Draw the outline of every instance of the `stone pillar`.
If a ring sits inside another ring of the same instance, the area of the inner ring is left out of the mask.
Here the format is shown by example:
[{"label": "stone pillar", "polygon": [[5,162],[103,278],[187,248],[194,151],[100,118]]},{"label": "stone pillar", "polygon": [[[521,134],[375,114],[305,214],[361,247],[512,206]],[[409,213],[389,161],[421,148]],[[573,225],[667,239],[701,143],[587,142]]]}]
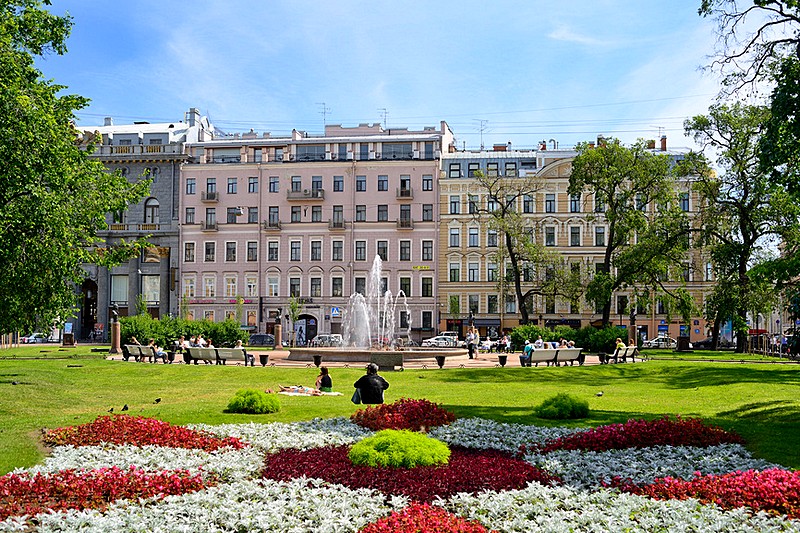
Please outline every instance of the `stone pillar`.
[{"label": "stone pillar", "polygon": [[274,328],[275,346],[276,349],[282,348],[282,325],[279,319],[275,324]]}]

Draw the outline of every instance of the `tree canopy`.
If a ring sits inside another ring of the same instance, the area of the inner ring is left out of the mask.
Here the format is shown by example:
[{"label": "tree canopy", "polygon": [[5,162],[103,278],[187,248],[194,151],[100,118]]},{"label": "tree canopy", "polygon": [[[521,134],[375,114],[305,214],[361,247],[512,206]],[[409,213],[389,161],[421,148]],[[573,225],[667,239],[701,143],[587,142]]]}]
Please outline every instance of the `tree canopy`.
[{"label": "tree canopy", "polygon": [[129,255],[133,246],[120,241],[111,247],[97,237],[97,231],[106,227],[105,215],[139,200],[147,189],[148,181],[131,184],[119,175],[108,173],[100,162],[94,161],[77,144],[77,131],[73,126],[74,112],[89,103],[81,96],[60,94],[65,88],[45,79],[34,64],[35,57],[51,53],[64,54],[72,22],[68,16],[56,16],[44,9],[50,2],[35,0],[4,0],[0,5],[0,156],[3,163],[0,179],[0,284],[0,333],[32,330],[37,326],[47,327],[73,315],[76,303],[75,284],[83,278],[82,263],[111,263]]}]

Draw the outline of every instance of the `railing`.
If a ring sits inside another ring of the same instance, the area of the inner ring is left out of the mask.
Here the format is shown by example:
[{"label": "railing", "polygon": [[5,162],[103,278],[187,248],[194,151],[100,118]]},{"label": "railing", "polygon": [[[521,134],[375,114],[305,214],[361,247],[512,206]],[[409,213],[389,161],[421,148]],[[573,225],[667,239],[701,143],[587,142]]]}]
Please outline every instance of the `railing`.
[{"label": "railing", "polygon": [[346,221],[342,219],[343,220],[329,220],[329,221],[328,225],[329,229],[345,229],[346,227]]},{"label": "railing", "polygon": [[111,223],[109,226],[109,231],[145,231],[149,232],[167,230],[170,228],[170,224],[148,223],[131,224],[125,223]]},{"label": "railing", "polygon": [[402,218],[397,220],[397,228],[400,229],[413,229],[414,225],[413,220],[411,219]]},{"label": "railing", "polygon": [[206,202],[217,202],[219,198],[219,195],[217,191],[212,192],[202,191],[201,196],[201,201]]},{"label": "railing", "polygon": [[262,225],[263,229],[268,230],[280,230],[281,228],[281,224],[279,220],[264,220],[263,222],[262,220]]},{"label": "railing", "polygon": [[152,154],[182,154],[182,149],[180,144],[168,144],[166,145],[102,145],[96,146],[93,155],[101,156],[116,155],[129,155]]},{"label": "railing", "polygon": [[407,188],[401,187],[397,189],[397,199],[413,199],[413,188]]},{"label": "railing", "polygon": [[287,191],[287,200],[324,200],[324,189],[305,189],[301,191],[293,191],[291,190]]},{"label": "railing", "polygon": [[236,156],[221,156],[213,157],[209,159],[207,158],[208,163],[216,164],[235,163],[241,163],[241,155]]},{"label": "railing", "polygon": [[218,226],[217,222],[207,222],[205,221],[201,223],[201,230],[204,231],[216,231],[218,230]]}]

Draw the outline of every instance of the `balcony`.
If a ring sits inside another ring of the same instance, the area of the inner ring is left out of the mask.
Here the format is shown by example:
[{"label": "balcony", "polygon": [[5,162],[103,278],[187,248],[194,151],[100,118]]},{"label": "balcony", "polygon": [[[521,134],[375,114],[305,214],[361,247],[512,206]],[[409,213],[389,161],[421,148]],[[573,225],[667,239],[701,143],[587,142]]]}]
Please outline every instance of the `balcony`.
[{"label": "balcony", "polygon": [[396,199],[413,199],[413,188],[407,187],[402,187],[397,188],[397,192]]},{"label": "balcony", "polygon": [[219,194],[217,191],[211,192],[203,191],[201,194],[201,201],[204,202],[218,202],[219,198]]},{"label": "balcony", "polygon": [[170,229],[170,224],[148,223],[131,224],[127,223],[111,223],[109,226],[109,231],[118,232],[153,232],[166,231]]},{"label": "balcony", "polygon": [[340,220],[329,220],[328,225],[329,229],[332,230],[342,230],[346,229],[346,221],[342,219]]},{"label": "balcony", "polygon": [[217,156],[206,159],[207,163],[214,164],[241,163],[241,155],[232,156],[234,155],[230,155],[228,156]]},{"label": "balcony", "polygon": [[272,231],[281,230],[281,224],[279,220],[262,220],[262,226],[264,230]]},{"label": "balcony", "polygon": [[154,154],[182,154],[181,145],[177,144],[169,144],[165,145],[104,145],[96,146],[92,155],[97,156],[110,156],[123,155],[128,156]]},{"label": "balcony", "polygon": [[204,231],[218,231],[218,225],[216,221],[205,221],[201,223],[201,230]]},{"label": "balcony", "polygon": [[301,191],[293,191],[291,190],[287,191],[287,200],[291,201],[308,200],[324,200],[324,189],[304,189]]},{"label": "balcony", "polygon": [[414,224],[412,219],[411,219],[402,218],[397,220],[397,228],[400,229],[409,229],[409,230],[414,228]]}]

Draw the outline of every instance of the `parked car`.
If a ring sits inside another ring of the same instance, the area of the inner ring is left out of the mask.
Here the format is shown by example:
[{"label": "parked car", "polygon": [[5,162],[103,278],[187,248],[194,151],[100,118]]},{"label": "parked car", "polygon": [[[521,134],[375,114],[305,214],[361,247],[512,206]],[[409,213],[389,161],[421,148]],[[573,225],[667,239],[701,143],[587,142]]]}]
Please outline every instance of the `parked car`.
[{"label": "parked car", "polygon": [[643,348],[652,348],[673,349],[677,347],[677,341],[670,337],[662,336],[656,338],[644,341],[642,345]]},{"label": "parked car", "polygon": [[339,334],[320,334],[311,339],[311,346],[326,347],[338,347],[343,345],[343,337]]},{"label": "parked car", "polygon": [[427,347],[455,347],[457,344],[457,339],[451,336],[440,335],[435,337],[422,340],[422,346]]},{"label": "parked car", "polygon": [[20,340],[21,343],[41,343],[50,342],[49,336],[42,333],[37,332],[30,335],[21,337]]},{"label": "parked car", "polygon": [[[712,349],[713,344],[713,340],[712,336],[707,338],[693,343],[694,349]],[[718,341],[718,349],[730,348],[730,344],[728,340],[724,338],[720,338]]]},{"label": "parked car", "polygon": [[249,339],[248,345],[253,346],[260,346],[275,347],[275,337],[271,334],[252,334]]}]

